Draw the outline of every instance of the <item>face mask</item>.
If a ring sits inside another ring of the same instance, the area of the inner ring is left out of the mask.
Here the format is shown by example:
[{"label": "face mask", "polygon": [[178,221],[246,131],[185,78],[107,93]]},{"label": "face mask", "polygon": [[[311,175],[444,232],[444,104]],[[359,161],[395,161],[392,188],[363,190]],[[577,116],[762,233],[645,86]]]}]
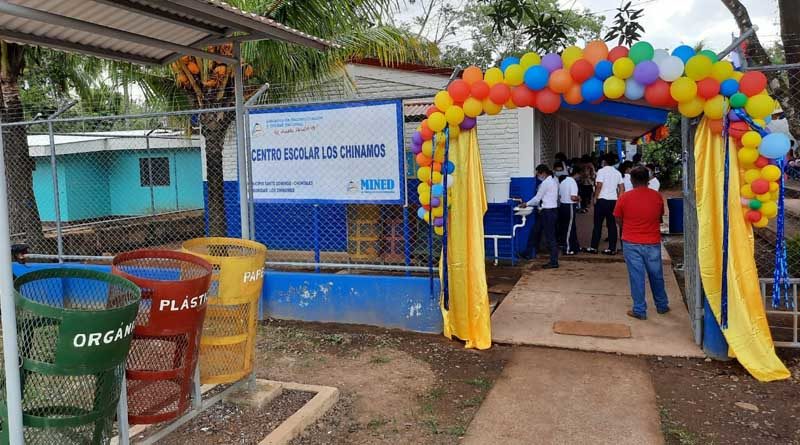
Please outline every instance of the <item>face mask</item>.
[{"label": "face mask", "polygon": [[567,174],[567,172],[563,170],[557,170],[556,172],[555,170],[555,175],[559,177],[566,176]]}]

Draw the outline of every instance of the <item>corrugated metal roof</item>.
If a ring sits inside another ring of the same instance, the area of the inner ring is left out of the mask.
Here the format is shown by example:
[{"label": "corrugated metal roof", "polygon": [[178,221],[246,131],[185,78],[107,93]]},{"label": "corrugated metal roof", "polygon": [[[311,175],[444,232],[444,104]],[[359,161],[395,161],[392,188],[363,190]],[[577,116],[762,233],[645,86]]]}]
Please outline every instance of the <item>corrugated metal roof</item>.
[{"label": "corrugated metal roof", "polygon": [[[183,54],[225,59],[224,56],[204,53],[204,47],[211,43],[218,44],[235,39],[242,40],[273,39],[319,49],[328,48],[332,43],[286,26],[273,20],[240,10],[218,0],[10,0],[0,2],[0,38],[14,42],[46,46],[103,57],[127,60],[139,63],[163,64]],[[230,57],[225,62],[232,62]]]},{"label": "corrugated metal roof", "polygon": [[404,117],[425,116],[428,108],[433,105],[432,100],[431,102],[421,103],[404,103],[403,110],[404,108]]}]

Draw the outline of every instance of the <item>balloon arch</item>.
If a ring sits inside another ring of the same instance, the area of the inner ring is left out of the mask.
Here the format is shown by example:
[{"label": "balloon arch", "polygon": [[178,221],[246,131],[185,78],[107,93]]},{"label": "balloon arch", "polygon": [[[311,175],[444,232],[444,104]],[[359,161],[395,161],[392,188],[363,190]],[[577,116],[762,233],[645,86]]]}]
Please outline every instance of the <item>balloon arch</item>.
[{"label": "balloon arch", "polygon": [[618,46],[609,50],[604,41],[591,41],[583,48],[571,45],[560,54],[550,53],[544,56],[531,52],[519,57],[507,57],[499,66],[483,71],[474,65],[465,69],[461,76],[435,95],[434,105],[427,110],[427,117],[413,134],[411,149],[416,156],[419,199],[418,216],[433,226],[433,231],[440,236],[445,233],[448,195],[454,194],[452,175],[459,172],[448,156],[450,138],[475,127],[477,117],[483,114],[496,115],[504,108],[532,107],[546,114],[558,112],[562,104],[599,103],[608,100],[644,101],[655,107],[676,109],[684,116],[691,118],[705,114],[714,133],[731,135],[738,143],[738,165],[744,172],[739,187],[747,221],[755,227],[766,227],[771,219],[777,217],[782,209],[781,180],[784,166],[783,161],[790,148],[789,138],[783,133],[769,133],[765,127],[776,107],[776,101],[767,93],[767,77],[759,71],[738,72],[730,61],[719,60],[715,52],[708,50],[698,52],[685,44],[670,52],[655,48],[648,42],[638,42],[629,48]]}]

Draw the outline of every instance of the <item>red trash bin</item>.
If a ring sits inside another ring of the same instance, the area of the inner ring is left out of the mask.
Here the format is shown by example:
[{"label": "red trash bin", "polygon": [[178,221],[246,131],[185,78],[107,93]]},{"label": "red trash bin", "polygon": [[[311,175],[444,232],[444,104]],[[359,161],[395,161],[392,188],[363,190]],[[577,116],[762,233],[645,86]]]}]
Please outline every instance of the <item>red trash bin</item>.
[{"label": "red trash bin", "polygon": [[180,252],[163,250],[138,250],[117,255],[113,260],[112,273],[132,281],[142,289],[142,296],[130,351],[126,366],[129,424],[148,424],[166,421],[176,418],[186,411],[190,404],[194,374],[198,359],[199,342],[206,310],[206,301],[212,273],[212,266],[206,261],[194,255]]}]

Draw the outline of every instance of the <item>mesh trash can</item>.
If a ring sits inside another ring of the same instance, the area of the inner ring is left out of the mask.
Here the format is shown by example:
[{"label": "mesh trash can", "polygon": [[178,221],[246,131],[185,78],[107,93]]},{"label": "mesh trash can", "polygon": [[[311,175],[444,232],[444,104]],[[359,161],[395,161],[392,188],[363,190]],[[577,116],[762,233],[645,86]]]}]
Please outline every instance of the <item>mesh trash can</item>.
[{"label": "mesh trash can", "polygon": [[211,264],[213,269],[211,284],[208,294],[208,303],[200,346],[200,363],[201,383],[206,384],[233,383],[252,372],[259,299],[262,291],[267,248],[259,243],[246,240],[226,238],[199,238],[187,241],[183,245],[184,250],[200,256]]},{"label": "mesh trash can", "polygon": [[142,296],[130,351],[126,366],[129,424],[149,424],[175,419],[189,408],[192,391],[192,381],[198,358],[199,339],[206,310],[206,296],[210,283],[212,268],[208,262],[199,257],[187,253],[161,250],[140,250],[121,254],[115,257],[112,264],[112,273],[132,281],[142,289]]},{"label": "mesh trash can", "polygon": [[[17,329],[20,359],[24,434],[26,444],[106,444],[110,439],[120,393],[125,361],[128,354],[140,298],[140,289],[130,281],[105,273],[80,269],[55,268],[29,273],[16,280]],[[8,419],[4,400],[1,405],[3,424]],[[8,442],[8,431],[4,429],[2,439]],[[5,396],[5,377],[1,391]]]}]

